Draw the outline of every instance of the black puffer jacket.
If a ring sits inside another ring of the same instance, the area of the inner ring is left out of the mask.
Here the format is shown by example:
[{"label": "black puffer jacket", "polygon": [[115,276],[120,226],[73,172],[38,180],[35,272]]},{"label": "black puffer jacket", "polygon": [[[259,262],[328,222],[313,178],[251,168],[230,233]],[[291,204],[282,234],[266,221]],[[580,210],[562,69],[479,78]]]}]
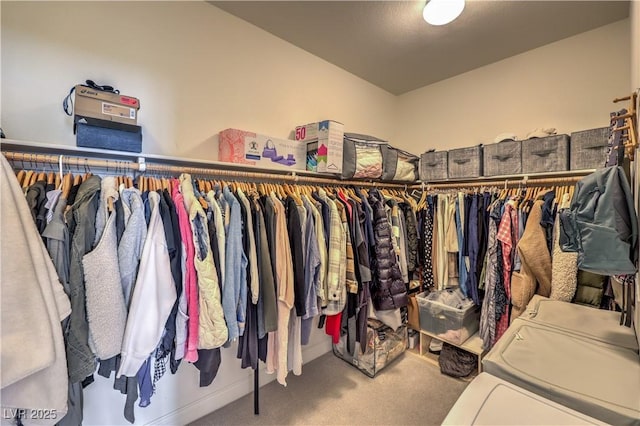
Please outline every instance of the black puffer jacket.
[{"label": "black puffer jacket", "polygon": [[416,216],[410,205],[406,203],[401,203],[400,206],[405,217],[405,229],[407,241],[406,248],[407,246],[407,267],[410,274],[415,271],[417,267],[418,257],[418,243],[417,220]]},{"label": "black puffer jacket", "polygon": [[375,261],[375,279],[372,285],[372,296],[374,307],[378,310],[390,310],[406,306],[408,302],[406,290],[398,264],[396,255],[393,248],[391,237],[391,227],[388,221],[382,196],[376,189],[369,191],[369,202],[373,210],[374,215]]}]

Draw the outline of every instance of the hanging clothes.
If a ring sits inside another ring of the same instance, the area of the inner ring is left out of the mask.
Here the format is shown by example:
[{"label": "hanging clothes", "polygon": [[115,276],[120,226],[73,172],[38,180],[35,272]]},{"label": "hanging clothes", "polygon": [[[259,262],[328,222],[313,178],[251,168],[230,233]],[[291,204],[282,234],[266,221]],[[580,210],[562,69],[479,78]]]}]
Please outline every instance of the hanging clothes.
[{"label": "hanging clothes", "polygon": [[182,252],[184,261],[183,280],[183,292],[179,300],[179,311],[181,315],[176,316],[176,329],[177,336],[186,336],[186,340],[182,345],[182,339],[177,339],[176,348],[176,358],[180,360],[180,355],[184,354],[184,361],[195,362],[198,358],[199,311],[197,289],[197,277],[194,263],[195,253],[194,241],[188,214],[185,206],[184,197],[180,191],[180,181],[172,179],[172,195],[177,213],[182,245]]},{"label": "hanging clothes", "polygon": [[305,288],[305,313],[302,318],[302,327],[301,344],[306,346],[309,342],[311,331],[312,319],[320,313],[320,308],[318,302],[318,290],[321,288],[319,282],[320,278],[321,258],[316,225],[316,221],[320,221],[316,217],[320,213],[310,202],[306,196],[303,196],[303,201],[307,216],[305,220],[304,241],[306,247],[305,258],[304,278]]},{"label": "hanging clothes", "polygon": [[521,271],[513,273],[512,282],[512,307],[511,320],[520,316],[525,310],[528,303],[536,293],[548,298],[551,292],[552,265],[551,256],[546,244],[546,226],[541,223],[543,219],[543,207],[546,201],[538,200],[533,205],[525,231],[517,246],[521,261]]},{"label": "hanging clothes", "polygon": [[509,305],[511,298],[511,278],[515,249],[517,245],[517,232],[518,228],[517,219],[517,212],[512,201],[505,203],[505,210],[498,229],[497,239],[500,243],[502,252],[502,262],[498,262],[502,267],[503,286],[506,297],[506,302],[504,306],[504,310],[496,326],[496,341],[503,335],[507,328],[509,323]]},{"label": "hanging clothes", "polygon": [[164,325],[169,315],[177,297],[170,268],[170,263],[165,240],[163,224],[159,212],[159,193],[149,192],[149,201],[151,214],[147,237],[145,241],[138,275],[135,285],[123,340],[121,353],[122,359],[118,376],[132,376],[136,374],[148,356],[155,350],[164,329]]},{"label": "hanging clothes", "polygon": [[92,243],[95,238],[95,223],[98,206],[101,181],[99,176],[91,176],[80,185],[72,207],[66,214],[66,219],[71,237],[70,260],[70,273],[69,280],[71,308],[72,310],[68,330],[67,360],[69,371],[69,380],[73,383],[80,382],[93,373],[96,366],[95,358],[88,344],[88,336],[89,330],[86,315],[86,297],[82,264],[82,257],[93,248]]},{"label": "hanging clothes", "polygon": [[228,340],[232,341],[238,338],[244,331],[244,326],[246,311],[247,289],[246,270],[248,262],[242,247],[242,228],[241,209],[239,203],[228,187],[223,188],[224,198],[229,207],[229,218],[226,227],[226,250],[225,255],[226,264],[225,269],[226,273],[222,301],[224,315],[228,329]]},{"label": "hanging clothes", "polygon": [[[0,199],[2,235],[0,246],[3,255],[3,266],[0,270],[2,331],[2,373],[1,382],[3,410],[20,408],[32,412],[40,410],[55,412],[60,419],[67,413],[67,391],[68,386],[67,363],[61,322],[71,314],[71,305],[41,239],[22,191],[6,159],[0,155]],[[37,424],[53,425],[57,419],[38,419]],[[28,416],[20,421],[25,425],[36,424],[35,420]],[[81,367],[76,364],[73,372],[82,372]]]},{"label": "hanging clothes", "polygon": [[459,286],[465,297],[470,297],[470,293],[467,287],[469,261],[468,256],[464,255],[465,236],[464,233],[465,216],[464,215],[465,211],[464,206],[464,193],[458,192],[455,202],[455,221],[458,244],[458,264]]},{"label": "hanging clothes", "polygon": [[506,306],[506,300],[498,295],[502,282],[500,278],[502,275],[498,263],[501,262],[501,254],[499,248],[500,243],[497,238],[497,232],[501,217],[500,214],[500,202],[495,202],[491,208],[490,213],[486,270],[484,287],[486,296],[482,304],[479,328],[479,334],[483,342],[483,349],[488,350],[492,347],[496,340],[496,321],[501,317],[503,308]]},{"label": "hanging clothes", "polygon": [[[286,377],[288,374],[288,368],[287,357],[289,334],[289,320],[295,300],[294,289],[294,275],[293,266],[291,261],[292,257],[290,245],[288,239],[284,238],[278,238],[275,246],[276,268],[276,285],[278,300],[278,319],[277,340],[274,339],[277,364],[277,379],[280,384],[286,386]],[[286,215],[284,205],[272,195],[276,213],[276,230],[275,235],[285,235],[287,231],[286,220]]]},{"label": "hanging clothes", "polygon": [[378,281],[373,283],[372,298],[376,310],[391,310],[406,306],[408,302],[406,289],[397,263],[391,239],[392,239],[391,227],[387,219],[382,197],[378,191],[374,189],[369,192],[369,200],[374,212],[375,260]]},{"label": "hanging clothes", "polygon": [[437,286],[438,290],[444,290],[448,285],[449,276],[448,265],[448,254],[446,250],[446,231],[448,223],[448,208],[446,195],[441,194],[437,198],[437,205],[436,209],[437,221],[437,242],[436,246],[437,266]]}]

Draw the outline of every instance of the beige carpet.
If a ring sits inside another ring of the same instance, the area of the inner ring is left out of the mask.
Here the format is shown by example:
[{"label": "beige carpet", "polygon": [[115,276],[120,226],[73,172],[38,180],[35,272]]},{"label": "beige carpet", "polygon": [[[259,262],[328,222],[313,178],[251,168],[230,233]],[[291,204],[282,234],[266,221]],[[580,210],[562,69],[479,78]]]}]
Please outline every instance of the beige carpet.
[{"label": "beige carpet", "polygon": [[468,383],[441,374],[439,368],[411,354],[405,353],[372,379],[332,354],[328,353],[305,365],[301,376],[297,377],[290,374],[287,379],[288,386],[284,387],[273,381],[260,389],[260,416],[253,415],[253,394],[246,396],[192,423],[193,426],[214,425],[433,425],[440,424]]}]

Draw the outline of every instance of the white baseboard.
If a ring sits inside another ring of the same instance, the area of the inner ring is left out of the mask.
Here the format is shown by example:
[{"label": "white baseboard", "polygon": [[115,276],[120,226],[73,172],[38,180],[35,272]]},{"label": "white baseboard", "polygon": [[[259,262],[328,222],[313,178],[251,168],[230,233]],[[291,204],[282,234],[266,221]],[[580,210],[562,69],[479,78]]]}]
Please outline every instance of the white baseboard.
[{"label": "white baseboard", "polygon": [[[252,370],[246,370],[247,374],[241,379],[223,389],[219,390],[179,408],[148,423],[150,425],[184,425],[194,421],[252,392],[253,390],[253,374]],[[325,340],[312,346],[303,347],[303,359],[305,363],[309,362],[318,357],[325,354],[331,350],[331,344],[329,340]],[[269,375],[264,372],[264,364],[260,365],[259,374],[260,388],[276,379],[274,374]]]}]

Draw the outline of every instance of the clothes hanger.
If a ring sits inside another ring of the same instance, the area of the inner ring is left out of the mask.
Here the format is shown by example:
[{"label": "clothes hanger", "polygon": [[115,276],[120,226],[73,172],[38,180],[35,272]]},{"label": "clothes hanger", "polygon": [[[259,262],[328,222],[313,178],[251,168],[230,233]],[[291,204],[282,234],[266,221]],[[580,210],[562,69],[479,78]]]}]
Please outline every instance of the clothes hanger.
[{"label": "clothes hanger", "polygon": [[62,196],[67,200],[70,193],[71,188],[73,185],[73,176],[70,172],[65,175],[64,176],[62,180]]},{"label": "clothes hanger", "polygon": [[16,173],[16,177],[20,186],[22,187],[22,184],[24,180],[26,173],[24,170],[19,170],[17,174]]},{"label": "clothes hanger", "polygon": [[34,173],[32,170],[27,170],[25,176],[23,180],[22,187],[22,188],[26,190],[30,185],[31,180]]}]

